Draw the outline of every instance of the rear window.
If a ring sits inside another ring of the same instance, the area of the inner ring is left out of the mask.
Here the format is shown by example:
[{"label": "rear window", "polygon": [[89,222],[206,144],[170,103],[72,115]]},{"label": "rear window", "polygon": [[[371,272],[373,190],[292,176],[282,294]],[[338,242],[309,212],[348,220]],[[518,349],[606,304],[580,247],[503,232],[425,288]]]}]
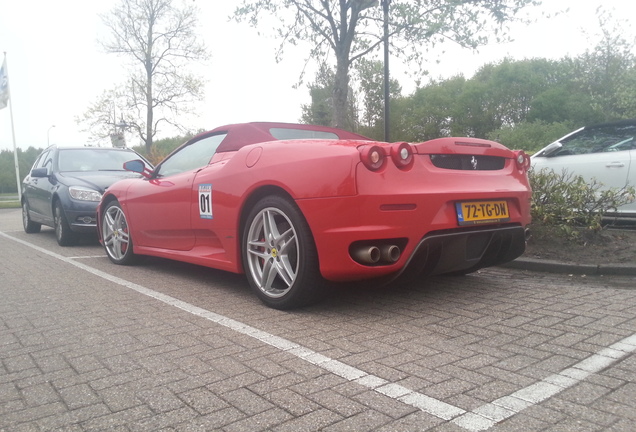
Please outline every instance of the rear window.
[{"label": "rear window", "polygon": [[269,131],[272,136],[278,140],[307,139],[339,139],[338,135],[332,132],[300,129],[282,128],[270,128]]}]

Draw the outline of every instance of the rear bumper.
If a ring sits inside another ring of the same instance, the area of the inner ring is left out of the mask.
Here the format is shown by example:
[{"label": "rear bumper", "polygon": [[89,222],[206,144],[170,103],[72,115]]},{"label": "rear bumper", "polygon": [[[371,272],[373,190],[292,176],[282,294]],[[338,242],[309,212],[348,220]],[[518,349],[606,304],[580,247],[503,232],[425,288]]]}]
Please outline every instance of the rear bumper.
[{"label": "rear bumper", "polygon": [[420,277],[451,273],[469,273],[482,268],[498,265],[514,260],[525,252],[527,234],[525,228],[518,225],[506,225],[487,228],[480,228],[469,230],[451,230],[431,233],[423,238],[416,247],[401,270],[390,277],[395,279],[401,276],[408,279]]},{"label": "rear bumper", "polygon": [[[526,246],[527,228],[518,224],[496,225],[498,226],[462,228],[432,231],[419,239],[406,240],[406,244],[399,259],[393,264],[381,265],[364,265],[351,258],[350,254],[346,255],[333,251],[326,256],[319,254],[321,271],[325,278],[332,281],[350,281],[370,279],[378,279],[384,282],[390,282],[397,279],[406,280],[449,273],[464,274],[473,272],[479,269],[502,264],[512,261],[523,254]],[[346,242],[336,248],[345,251],[351,250]],[[372,234],[368,233],[367,238]]]},{"label": "rear bumper", "polygon": [[[529,208],[529,193],[499,195],[497,199],[506,199],[510,212],[510,221],[459,227],[453,197],[437,195],[405,200],[376,197],[361,197],[342,199],[307,200],[298,202],[309,223],[318,251],[320,270],[323,277],[333,282],[375,279],[394,279],[402,275],[433,275],[447,273],[469,273],[478,269],[511,261],[523,254],[526,240],[526,227],[530,223]],[[374,264],[357,258],[355,252],[373,246],[383,249],[388,245],[400,248],[399,257],[393,262],[381,259]],[[385,202],[417,203],[403,210],[381,210]]]}]

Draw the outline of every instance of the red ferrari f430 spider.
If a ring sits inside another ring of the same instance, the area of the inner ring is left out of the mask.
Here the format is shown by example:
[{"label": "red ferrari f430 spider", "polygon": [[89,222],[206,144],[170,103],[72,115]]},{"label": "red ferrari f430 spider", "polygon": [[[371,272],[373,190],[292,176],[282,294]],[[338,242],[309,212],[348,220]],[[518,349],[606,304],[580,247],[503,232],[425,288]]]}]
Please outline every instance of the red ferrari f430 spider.
[{"label": "red ferrari f430 spider", "polygon": [[286,309],[302,306],[316,300],[328,283],[371,280],[385,282],[447,273],[464,274],[513,260],[524,252],[530,213],[531,194],[527,174],[531,159],[521,151],[512,151],[498,143],[481,139],[447,137],[419,143],[373,141],[360,135],[328,127],[281,123],[248,123],[223,126],[198,135],[175,150],[152,170],[139,159],[125,163],[125,168],[144,176],[115,182],[104,193],[98,211],[98,232],[110,260],[117,264],[132,264],[139,255],[162,257],[244,274],[260,299],[271,308]]}]

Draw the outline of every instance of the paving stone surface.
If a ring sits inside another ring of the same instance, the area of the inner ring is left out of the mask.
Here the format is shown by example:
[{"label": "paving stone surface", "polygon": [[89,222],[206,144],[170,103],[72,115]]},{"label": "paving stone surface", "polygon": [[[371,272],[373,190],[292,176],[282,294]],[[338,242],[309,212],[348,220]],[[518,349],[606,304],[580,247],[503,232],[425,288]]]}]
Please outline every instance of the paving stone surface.
[{"label": "paving stone surface", "polygon": [[133,267],[111,265],[100,246],[91,240],[67,249],[57,246],[51,229],[27,236],[22,230],[19,210],[0,210],[0,431],[427,431],[632,431],[636,417],[636,277],[584,277],[495,268],[464,277],[438,277],[406,286],[379,289],[344,287],[318,305],[285,313],[264,307],[250,291],[242,276],[153,258]]}]

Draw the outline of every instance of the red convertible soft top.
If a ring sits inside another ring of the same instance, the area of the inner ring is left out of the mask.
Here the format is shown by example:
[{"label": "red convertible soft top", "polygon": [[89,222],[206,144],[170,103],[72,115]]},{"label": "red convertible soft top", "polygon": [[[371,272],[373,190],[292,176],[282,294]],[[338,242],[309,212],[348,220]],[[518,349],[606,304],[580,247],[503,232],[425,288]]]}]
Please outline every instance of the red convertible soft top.
[{"label": "red convertible soft top", "polygon": [[231,151],[235,151],[246,145],[270,141],[296,139],[343,139],[364,140],[369,141],[370,139],[361,135],[343,130],[324,126],[288,123],[264,122],[253,122],[221,126],[202,134],[208,136],[223,133],[227,133],[227,135],[217,149],[217,153]]}]

